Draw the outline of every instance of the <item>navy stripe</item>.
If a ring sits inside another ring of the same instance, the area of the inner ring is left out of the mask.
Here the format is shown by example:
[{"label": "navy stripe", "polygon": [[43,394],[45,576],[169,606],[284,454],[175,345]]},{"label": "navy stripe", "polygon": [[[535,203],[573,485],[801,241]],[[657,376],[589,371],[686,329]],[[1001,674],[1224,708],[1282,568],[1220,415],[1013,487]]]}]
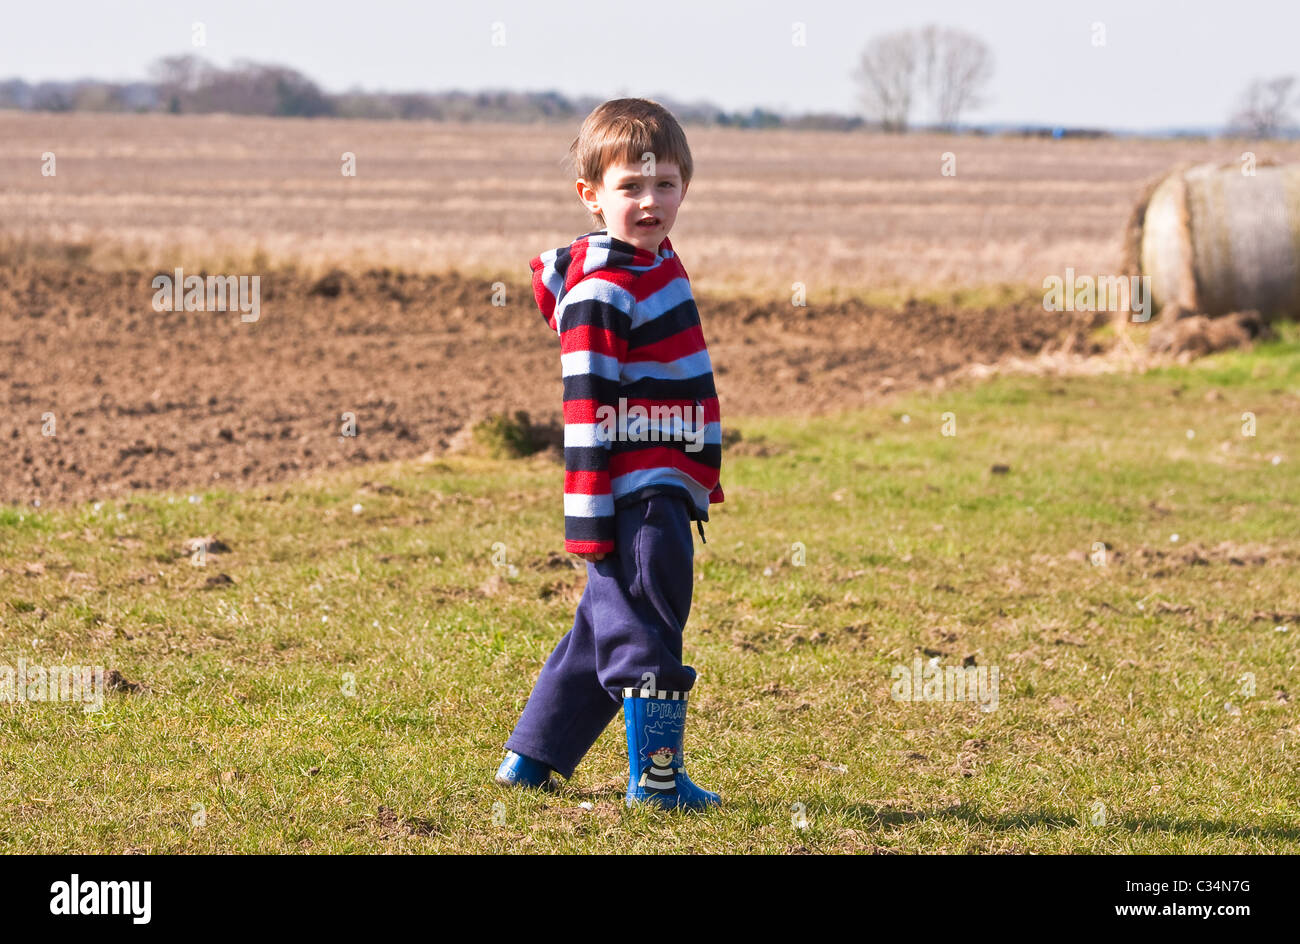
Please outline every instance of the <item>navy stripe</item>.
[{"label": "navy stripe", "polygon": [[631,331],[631,316],[612,304],[595,298],[576,300],[565,305],[561,314],[561,331],[567,331],[577,326],[590,325],[609,330],[621,338],[626,339]]},{"label": "navy stripe", "polygon": [[656,448],[673,448],[694,461],[710,467],[720,466],[721,452],[721,445],[704,443],[698,451],[687,450],[689,443],[683,439],[659,439],[661,440],[625,441],[619,440],[614,443],[610,453],[620,455],[634,453],[640,450]]},{"label": "navy stripe", "polygon": [[588,518],[565,516],[565,540],[570,541],[614,541],[616,534],[614,517],[604,517]]},{"label": "navy stripe", "polygon": [[595,471],[607,469],[610,451],[601,447],[564,447],[565,467],[567,471]]},{"label": "navy stripe", "polygon": [[554,269],[563,277],[567,276],[567,271],[572,261],[572,254],[570,247],[564,247],[557,250]]},{"label": "navy stripe", "polygon": [[629,339],[630,348],[641,347],[661,341],[701,324],[698,310],[693,300],[688,298],[659,316],[632,330]]},{"label": "navy stripe", "polygon": [[602,404],[608,404],[616,408],[620,395],[627,396],[620,393],[620,384],[618,380],[612,380],[596,374],[575,374],[563,378],[563,400],[567,402],[573,400],[595,400]]},{"label": "navy stripe", "polygon": [[717,394],[711,373],[683,379],[672,379],[652,377],[645,377],[624,386],[622,395],[629,399],[642,398],[657,400],[705,400],[715,398]]}]

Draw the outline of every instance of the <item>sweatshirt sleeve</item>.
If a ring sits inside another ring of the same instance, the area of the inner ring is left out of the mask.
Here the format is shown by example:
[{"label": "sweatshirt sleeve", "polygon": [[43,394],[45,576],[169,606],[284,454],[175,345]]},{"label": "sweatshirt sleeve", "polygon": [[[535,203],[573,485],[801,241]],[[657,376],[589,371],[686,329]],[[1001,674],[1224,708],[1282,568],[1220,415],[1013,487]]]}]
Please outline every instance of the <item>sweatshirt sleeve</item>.
[{"label": "sweatshirt sleeve", "polygon": [[611,443],[602,428],[616,430],[622,367],[626,359],[634,299],[628,290],[599,277],[587,277],[566,295],[558,313],[564,393],[563,399],[565,476],[564,483],[565,551],[577,553],[610,553],[615,547],[614,508],[609,469]]}]

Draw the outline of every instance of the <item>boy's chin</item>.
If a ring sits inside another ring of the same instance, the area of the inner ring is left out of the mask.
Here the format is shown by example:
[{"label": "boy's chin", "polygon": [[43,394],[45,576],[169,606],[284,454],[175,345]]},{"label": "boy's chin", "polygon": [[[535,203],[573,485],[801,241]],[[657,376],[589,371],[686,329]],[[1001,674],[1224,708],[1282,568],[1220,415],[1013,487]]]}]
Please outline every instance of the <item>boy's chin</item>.
[{"label": "boy's chin", "polygon": [[636,233],[620,234],[610,231],[610,235],[637,248],[653,252],[657,250],[667,234],[661,228],[648,233]]}]

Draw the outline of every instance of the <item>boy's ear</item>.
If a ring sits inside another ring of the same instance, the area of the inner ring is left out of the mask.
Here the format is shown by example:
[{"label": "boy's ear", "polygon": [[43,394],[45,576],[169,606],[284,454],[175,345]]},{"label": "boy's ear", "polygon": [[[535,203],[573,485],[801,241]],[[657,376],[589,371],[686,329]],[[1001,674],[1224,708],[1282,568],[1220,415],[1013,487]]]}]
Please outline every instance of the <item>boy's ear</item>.
[{"label": "boy's ear", "polygon": [[575,182],[575,187],[580,200],[592,214],[599,212],[599,207],[596,197],[596,192],[584,179],[578,178]]}]

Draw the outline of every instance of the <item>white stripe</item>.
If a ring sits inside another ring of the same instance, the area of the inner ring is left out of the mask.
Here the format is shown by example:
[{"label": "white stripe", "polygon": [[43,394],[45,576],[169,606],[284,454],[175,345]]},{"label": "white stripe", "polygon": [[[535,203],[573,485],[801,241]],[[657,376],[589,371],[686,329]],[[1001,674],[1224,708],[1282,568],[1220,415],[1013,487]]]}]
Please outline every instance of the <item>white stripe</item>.
[{"label": "white stripe", "polygon": [[[557,299],[557,310],[553,312],[553,316],[558,314],[559,301],[564,289],[564,278],[558,271],[555,264],[558,258],[558,250],[549,250],[539,255],[543,265],[541,272],[543,285],[553,298]],[[557,335],[559,327],[559,322],[557,317]]]},{"label": "white stripe", "polygon": [[579,376],[589,374],[593,374],[612,381],[619,381],[621,365],[617,358],[587,350],[578,350],[561,355],[562,377]]},{"label": "white stripe", "polygon": [[647,361],[630,362],[624,365],[624,372],[628,383],[648,377],[663,379],[684,380],[708,375],[712,370],[710,357],[706,349],[667,362]]},{"label": "white stripe", "polygon": [[615,514],[613,495],[589,495],[574,493],[564,493],[564,513],[566,517],[584,518],[611,517]]},{"label": "white stripe", "polygon": [[611,244],[607,241],[598,241],[599,237],[587,240],[587,250],[584,257],[584,276],[606,267],[609,263],[610,249]]},{"label": "white stripe", "polygon": [[[607,261],[612,250],[613,237],[606,233],[597,235],[590,235],[587,239],[587,259],[594,259],[598,253],[602,260],[602,266]],[[671,258],[673,254],[665,252],[664,254],[656,254],[652,263],[648,265],[632,265],[628,264],[620,267],[635,272],[644,272],[658,267],[666,258]],[[588,264],[587,271],[593,271],[597,267],[593,264]]]},{"label": "white stripe", "polygon": [[623,688],[623,697],[655,698],[661,700],[674,700],[687,701],[689,693],[680,691],[656,690],[628,688]]},{"label": "white stripe", "polygon": [[636,305],[636,316],[633,323],[633,327],[639,327],[657,318],[686,301],[691,300],[692,296],[688,281],[680,277],[671,281],[654,292]]},{"label": "white stripe", "polygon": [[610,448],[610,443],[601,441],[600,435],[602,427],[600,423],[585,424],[574,423],[564,425],[564,447],[569,448],[598,447]]},{"label": "white stripe", "polygon": [[556,312],[557,322],[560,322],[564,312],[575,302],[595,300],[612,306],[625,314],[632,312],[636,304],[634,296],[627,290],[604,278],[586,278],[573,287],[564,297]]}]

